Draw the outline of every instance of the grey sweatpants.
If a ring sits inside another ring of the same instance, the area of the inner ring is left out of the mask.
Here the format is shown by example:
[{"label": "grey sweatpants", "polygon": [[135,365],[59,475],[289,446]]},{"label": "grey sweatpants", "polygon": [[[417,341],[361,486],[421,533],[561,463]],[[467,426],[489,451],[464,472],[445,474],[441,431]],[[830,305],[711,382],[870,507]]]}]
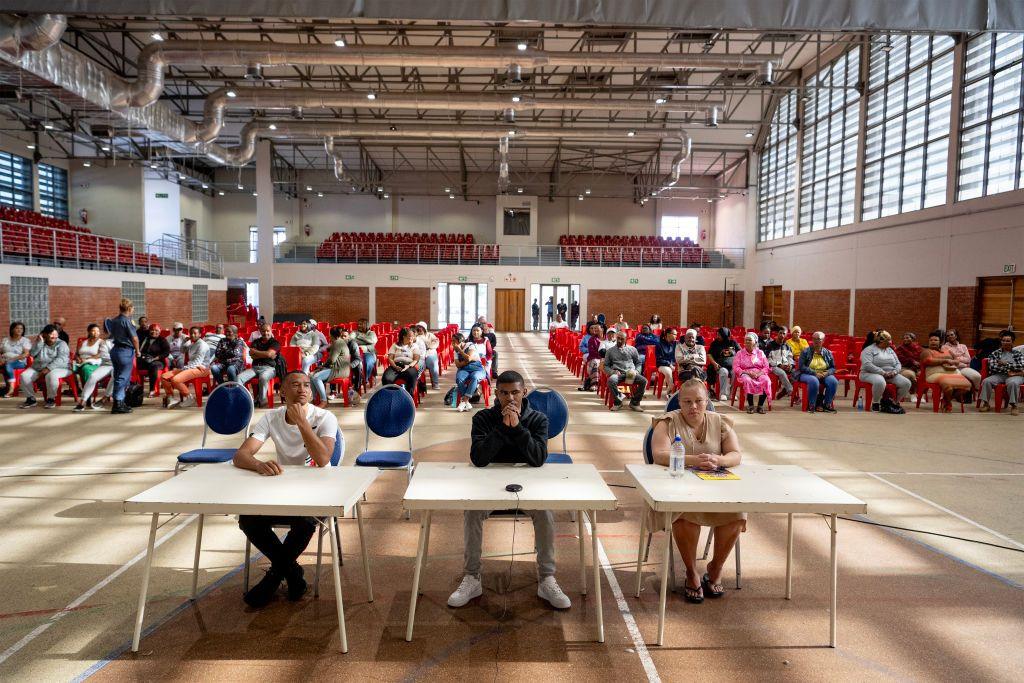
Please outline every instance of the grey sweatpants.
[{"label": "grey sweatpants", "polygon": [[987,376],[981,385],[980,400],[986,403],[990,403],[993,399],[995,391],[995,387],[999,384],[1005,384],[1009,405],[1017,405],[1021,388],[1024,383],[1024,377],[1020,376],[1015,376],[1011,377],[1004,374],[995,374]]},{"label": "grey sweatpants", "polygon": [[791,381],[787,372],[776,366],[771,368],[771,372],[778,378],[781,389],[783,389],[788,393],[792,393],[793,389]]},{"label": "grey sweatpants", "polygon": [[[533,520],[538,571],[540,580],[555,574],[554,535],[554,518],[551,510],[523,510],[522,514],[529,515]],[[483,533],[483,523],[489,515],[491,511],[466,510],[464,514],[464,573],[479,578],[480,573]]]}]

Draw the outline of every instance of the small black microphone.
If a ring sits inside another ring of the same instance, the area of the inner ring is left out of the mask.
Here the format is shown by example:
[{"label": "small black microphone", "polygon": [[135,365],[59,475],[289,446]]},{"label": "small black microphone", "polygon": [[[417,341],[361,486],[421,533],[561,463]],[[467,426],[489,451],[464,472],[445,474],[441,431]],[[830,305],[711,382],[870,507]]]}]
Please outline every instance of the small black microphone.
[{"label": "small black microphone", "polygon": [[516,493],[522,491],[523,487],[518,484],[510,484],[505,487],[505,490],[509,492]]}]

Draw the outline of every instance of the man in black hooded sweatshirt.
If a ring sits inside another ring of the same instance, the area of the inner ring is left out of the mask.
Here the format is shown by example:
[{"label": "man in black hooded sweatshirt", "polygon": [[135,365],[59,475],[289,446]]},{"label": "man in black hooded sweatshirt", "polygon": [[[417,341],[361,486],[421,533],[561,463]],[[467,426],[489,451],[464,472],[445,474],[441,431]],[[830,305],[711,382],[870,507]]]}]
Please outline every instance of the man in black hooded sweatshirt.
[{"label": "man in black hooded sweatshirt", "polygon": [[[543,466],[547,458],[548,422],[546,415],[531,408],[527,400],[523,377],[516,371],[506,371],[497,376],[494,405],[475,414],[472,425],[470,458],[476,467],[485,467],[493,463],[522,463],[535,467]],[[533,518],[539,580],[537,595],[556,608],[565,609],[572,605],[555,580],[554,539],[554,514],[548,510],[529,510],[523,512]],[[466,510],[464,514],[464,576],[460,585],[449,598],[448,606],[461,607],[482,594],[480,575],[480,563],[484,522],[491,511]]]}]

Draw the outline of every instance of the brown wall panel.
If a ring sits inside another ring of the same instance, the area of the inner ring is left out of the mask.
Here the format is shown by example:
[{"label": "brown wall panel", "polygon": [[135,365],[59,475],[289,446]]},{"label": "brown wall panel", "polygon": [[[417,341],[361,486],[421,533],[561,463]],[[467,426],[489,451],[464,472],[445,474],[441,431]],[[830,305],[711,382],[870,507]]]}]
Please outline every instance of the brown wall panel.
[{"label": "brown wall panel", "polygon": [[[150,323],[159,323],[161,327],[168,328],[175,322],[181,322],[188,327],[192,322],[192,290],[151,289],[147,286],[146,293],[146,303],[147,315]],[[114,310],[115,314],[117,310],[116,304]]]},{"label": "brown wall panel", "polygon": [[424,321],[431,325],[430,314],[430,287],[377,287],[375,291],[376,295],[376,316],[378,321],[397,322],[401,325],[415,321]]},{"label": "brown wall panel", "polygon": [[938,326],[940,288],[892,288],[890,289],[857,289],[856,294],[854,331],[856,335],[861,336],[874,329],[885,328],[898,340],[904,332],[910,331],[916,333],[920,341]]},{"label": "brown wall panel", "polygon": [[976,302],[977,287],[949,287],[947,295],[947,312],[945,324],[946,328],[956,328],[963,343],[969,346],[973,345],[977,335],[977,322],[975,306]]},{"label": "brown wall panel", "polygon": [[[105,319],[118,315],[121,292],[119,288],[77,287],[55,286],[50,285],[49,291],[50,315],[52,319],[58,316],[66,317],[66,330],[73,346],[78,337],[85,336],[87,324],[94,322],[102,325]],[[31,335],[39,330],[30,330]]]},{"label": "brown wall panel", "polygon": [[[822,331],[833,334],[847,334],[849,324],[850,290],[804,290],[796,291],[793,305],[794,317],[793,324],[798,325],[806,332]],[[856,329],[857,334],[862,334],[862,330]]]},{"label": "brown wall panel", "polygon": [[720,290],[689,290],[687,302],[687,317],[686,324],[697,322],[704,326],[717,327],[723,325],[731,327],[743,325],[744,292],[738,291],[725,294]]},{"label": "brown wall panel", "polygon": [[275,313],[282,314],[309,315],[319,322],[325,321],[332,323],[356,321],[361,318],[369,316],[369,287],[319,286],[315,287],[297,286],[276,286],[274,290]]},{"label": "brown wall panel", "polygon": [[227,308],[227,294],[226,290],[208,290],[208,321],[196,321],[208,324],[215,324],[227,321],[226,306]]},{"label": "brown wall panel", "polygon": [[680,325],[679,316],[681,301],[680,292],[675,290],[632,290],[610,289],[589,289],[587,293],[587,311],[583,319],[588,319],[593,314],[604,313],[609,324],[617,320],[619,313],[624,314],[625,321],[635,328],[648,321],[653,314],[657,313],[666,325],[675,326]]}]

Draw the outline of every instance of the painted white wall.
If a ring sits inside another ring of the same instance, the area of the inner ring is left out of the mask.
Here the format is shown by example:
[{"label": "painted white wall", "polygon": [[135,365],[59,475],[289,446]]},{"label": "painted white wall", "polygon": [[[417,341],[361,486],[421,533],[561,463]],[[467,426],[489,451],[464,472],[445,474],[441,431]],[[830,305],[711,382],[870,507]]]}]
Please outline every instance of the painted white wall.
[{"label": "painted white wall", "polygon": [[227,279],[211,279],[164,275],[144,274],[111,271],[12,265],[0,265],[0,284],[10,284],[10,277],[38,277],[47,278],[51,286],[95,287],[104,288],[116,288],[120,289],[124,280],[144,280],[148,288],[159,289],[191,289],[193,284],[206,284],[211,291],[227,290]]},{"label": "painted white wall", "polygon": [[84,225],[79,218],[80,209],[88,210],[88,228],[93,232],[108,236],[139,241],[144,241],[143,186],[142,169],[129,167],[124,161],[118,164],[94,161],[88,169],[76,161],[72,163],[70,171],[69,206],[70,222],[75,225]]},{"label": "painted white wall", "polygon": [[180,194],[179,213],[182,220],[182,226],[177,234],[183,234],[183,219],[191,219],[196,221],[197,225],[196,238],[203,240],[212,240],[213,228],[213,199],[210,195],[185,187],[180,187]]},{"label": "painted white wall", "polygon": [[181,210],[180,187],[176,182],[169,181],[159,177],[148,177],[144,174],[143,183],[144,241],[151,242],[159,239],[165,234],[180,235],[181,229]]}]

